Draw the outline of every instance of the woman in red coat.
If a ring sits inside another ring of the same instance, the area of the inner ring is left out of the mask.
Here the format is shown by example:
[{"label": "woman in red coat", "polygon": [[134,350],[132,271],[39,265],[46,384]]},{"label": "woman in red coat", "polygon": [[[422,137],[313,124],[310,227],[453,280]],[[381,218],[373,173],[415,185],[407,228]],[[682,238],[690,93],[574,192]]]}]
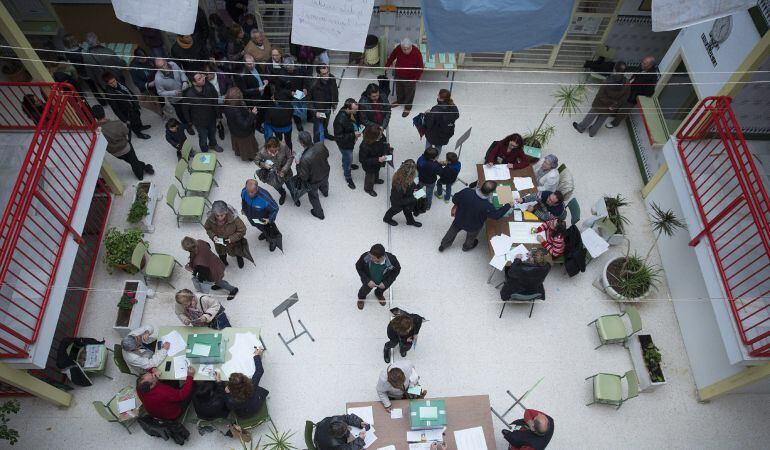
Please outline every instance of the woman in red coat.
[{"label": "woman in red coat", "polygon": [[520,169],[529,166],[529,160],[523,150],[523,138],[517,133],[513,133],[497,143],[487,155],[485,163],[489,165],[498,164],[507,164],[509,169]]}]

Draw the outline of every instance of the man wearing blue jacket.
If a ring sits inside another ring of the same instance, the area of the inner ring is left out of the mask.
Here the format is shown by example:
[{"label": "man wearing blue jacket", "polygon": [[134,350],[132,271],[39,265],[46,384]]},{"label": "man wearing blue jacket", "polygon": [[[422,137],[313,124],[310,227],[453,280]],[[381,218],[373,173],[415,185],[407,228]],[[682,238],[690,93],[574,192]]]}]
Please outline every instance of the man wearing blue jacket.
[{"label": "man wearing blue jacket", "polygon": [[480,187],[463,189],[451,198],[456,207],[455,218],[442,240],[438,250],[442,252],[452,244],[457,234],[462,230],[466,231],[466,238],[462,248],[464,252],[471,250],[478,245],[477,236],[487,219],[500,219],[512,208],[513,202],[496,209],[489,199],[497,186],[496,181],[486,181]]},{"label": "man wearing blue jacket", "polygon": [[267,224],[275,221],[279,210],[279,206],[269,193],[269,192],[258,187],[258,183],[256,179],[248,179],[241,193],[242,206],[242,210],[251,224],[260,230],[259,240],[266,240],[265,232],[267,228]]}]

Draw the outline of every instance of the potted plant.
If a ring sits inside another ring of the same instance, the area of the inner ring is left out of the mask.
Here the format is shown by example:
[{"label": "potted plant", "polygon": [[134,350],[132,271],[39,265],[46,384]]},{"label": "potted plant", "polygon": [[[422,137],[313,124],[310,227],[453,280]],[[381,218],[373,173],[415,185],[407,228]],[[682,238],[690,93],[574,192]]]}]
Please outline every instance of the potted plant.
[{"label": "potted plant", "polygon": [[[606,211],[606,216],[600,218],[590,225],[595,231],[611,245],[617,245],[622,242],[625,231],[625,226],[629,224],[629,220],[620,209],[630,204],[621,194],[617,194],[613,197],[606,195],[601,200]],[[601,205],[597,203],[596,207],[591,209],[593,214],[597,214],[597,210],[601,209]],[[600,212],[604,215],[604,210]]]},{"label": "potted plant", "polygon": [[147,181],[137,183],[135,197],[130,209],[127,220],[131,223],[138,223],[142,231],[150,233],[154,231],[154,225],[152,224],[154,216],[155,207],[159,197],[157,189],[154,183]]},{"label": "potted plant", "polygon": [[105,253],[104,260],[108,270],[111,274],[114,267],[129,273],[135,273],[138,269],[131,264],[131,257],[136,246],[139,242],[143,242],[143,234],[141,230],[137,229],[130,229],[123,231],[119,230],[112,226],[105,235],[104,240],[106,252]]},{"label": "potted plant", "polygon": [[[259,438],[256,444],[251,440],[248,441],[249,445],[247,447],[247,442],[241,435],[240,440],[243,450],[294,450],[298,449],[288,441],[296,434],[290,430],[282,433],[278,433],[277,429],[270,428],[268,434]],[[265,437],[267,442],[264,445],[260,446],[263,437]]]},{"label": "potted plant", "polygon": [[20,409],[20,403],[16,400],[7,400],[0,407],[0,441],[8,441],[9,445],[13,446],[14,444],[18,442],[19,434],[17,430],[11,428],[7,425],[10,420],[10,416],[18,413]]},{"label": "potted plant", "polygon": [[647,334],[641,334],[633,337],[630,341],[629,350],[634,367],[638,377],[640,390],[643,391],[653,390],[659,386],[667,384],[661,365],[662,358],[659,350],[652,340],[651,336]]},{"label": "potted plant", "polygon": [[602,273],[602,287],[609,296],[618,301],[635,301],[646,297],[649,293],[660,282],[660,268],[648,262],[650,254],[662,233],[671,238],[678,229],[686,227],[671,210],[664,211],[654,202],[651,206],[652,210],[651,224],[656,237],[643,259],[636,254],[630,255],[630,241],[627,240],[627,250],[624,256],[614,258],[607,262]]},{"label": "potted plant", "polygon": [[555,132],[554,126],[549,124],[545,124],[547,117],[557,108],[559,108],[559,115],[572,115],[580,110],[579,106],[586,99],[586,86],[582,84],[562,86],[552,95],[555,100],[554,104],[547,110],[537,129],[526,134],[523,138],[525,145],[540,148],[546,145]]},{"label": "potted plant", "polygon": [[146,298],[152,294],[143,281],[137,280],[129,280],[125,282],[123,291],[117,305],[117,317],[113,328],[122,336],[126,336],[131,330],[140,327]]}]

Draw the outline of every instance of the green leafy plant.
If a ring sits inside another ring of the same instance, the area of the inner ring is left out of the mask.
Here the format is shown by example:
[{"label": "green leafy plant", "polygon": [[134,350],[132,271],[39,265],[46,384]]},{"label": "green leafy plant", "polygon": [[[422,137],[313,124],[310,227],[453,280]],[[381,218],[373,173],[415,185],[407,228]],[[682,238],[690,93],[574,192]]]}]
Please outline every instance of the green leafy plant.
[{"label": "green leafy plant", "polygon": [[149,198],[145,192],[138,191],[135,199],[130,208],[127,219],[131,223],[137,223],[143,219],[149,213],[148,204]]},{"label": "green leafy plant", "polygon": [[665,382],[660,365],[662,357],[658,348],[651,342],[643,349],[643,358],[652,382]]},{"label": "green leafy plant", "polygon": [[134,273],[138,269],[130,265],[133,252],[136,246],[139,242],[143,242],[143,234],[141,230],[135,229],[130,229],[121,231],[112,226],[106,233],[104,237],[104,241],[106,250],[104,258],[104,261],[110,271],[114,267],[120,267],[130,273]]},{"label": "green leafy plant", "polygon": [[548,109],[536,130],[528,134],[523,140],[526,145],[540,144],[540,147],[545,146],[548,141],[553,135],[553,130],[549,133],[542,132],[544,126],[554,129],[552,125],[544,125],[548,117],[557,107],[560,116],[568,115],[570,116],[580,111],[580,105],[585,101],[587,92],[586,86],[582,84],[576,85],[560,86],[556,93],[552,94],[555,101],[553,105]]},{"label": "green leafy plant", "polygon": [[121,297],[117,305],[121,309],[131,310],[137,302],[137,298],[136,300],[134,292],[125,292]]},{"label": "green leafy plant", "polygon": [[19,436],[18,430],[8,427],[8,423],[10,420],[10,416],[18,413],[20,409],[20,403],[16,400],[12,400],[6,401],[0,406],[0,441],[7,441],[11,446],[18,442]]},{"label": "green leafy plant", "polygon": [[[282,433],[275,429],[270,427],[268,434],[260,437],[255,445],[252,439],[249,443],[249,447],[243,439],[240,439],[243,450],[295,450],[298,448],[294,446],[288,441],[296,434],[290,430]],[[266,443],[260,447],[261,441],[263,437],[266,439]]]},{"label": "green leafy plant", "polygon": [[540,127],[535,131],[530,131],[523,136],[524,144],[537,147],[541,147],[552,138],[555,133],[556,127],[550,124],[545,125]]},{"label": "green leafy plant", "polygon": [[630,204],[622,195],[617,193],[615,197],[604,196],[604,200],[608,213],[607,217],[616,227],[618,234],[624,234],[624,226],[630,223],[627,217],[624,216],[620,209],[621,208]]}]

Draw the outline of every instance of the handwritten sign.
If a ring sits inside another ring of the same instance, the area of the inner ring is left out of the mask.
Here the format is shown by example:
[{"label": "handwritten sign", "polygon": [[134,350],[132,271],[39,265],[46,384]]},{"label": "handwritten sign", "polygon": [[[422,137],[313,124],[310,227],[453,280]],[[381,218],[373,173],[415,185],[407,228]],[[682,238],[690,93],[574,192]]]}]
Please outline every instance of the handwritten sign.
[{"label": "handwritten sign", "polygon": [[362,52],[372,15],[374,0],[294,0],[293,7],[292,30],[292,44],[314,46],[332,50]]},{"label": "handwritten sign", "polygon": [[144,0],[112,0],[113,7],[117,18],[124,22],[142,27],[147,27],[183,35],[192,34],[196,21],[198,0],[165,0],[151,3]]}]

